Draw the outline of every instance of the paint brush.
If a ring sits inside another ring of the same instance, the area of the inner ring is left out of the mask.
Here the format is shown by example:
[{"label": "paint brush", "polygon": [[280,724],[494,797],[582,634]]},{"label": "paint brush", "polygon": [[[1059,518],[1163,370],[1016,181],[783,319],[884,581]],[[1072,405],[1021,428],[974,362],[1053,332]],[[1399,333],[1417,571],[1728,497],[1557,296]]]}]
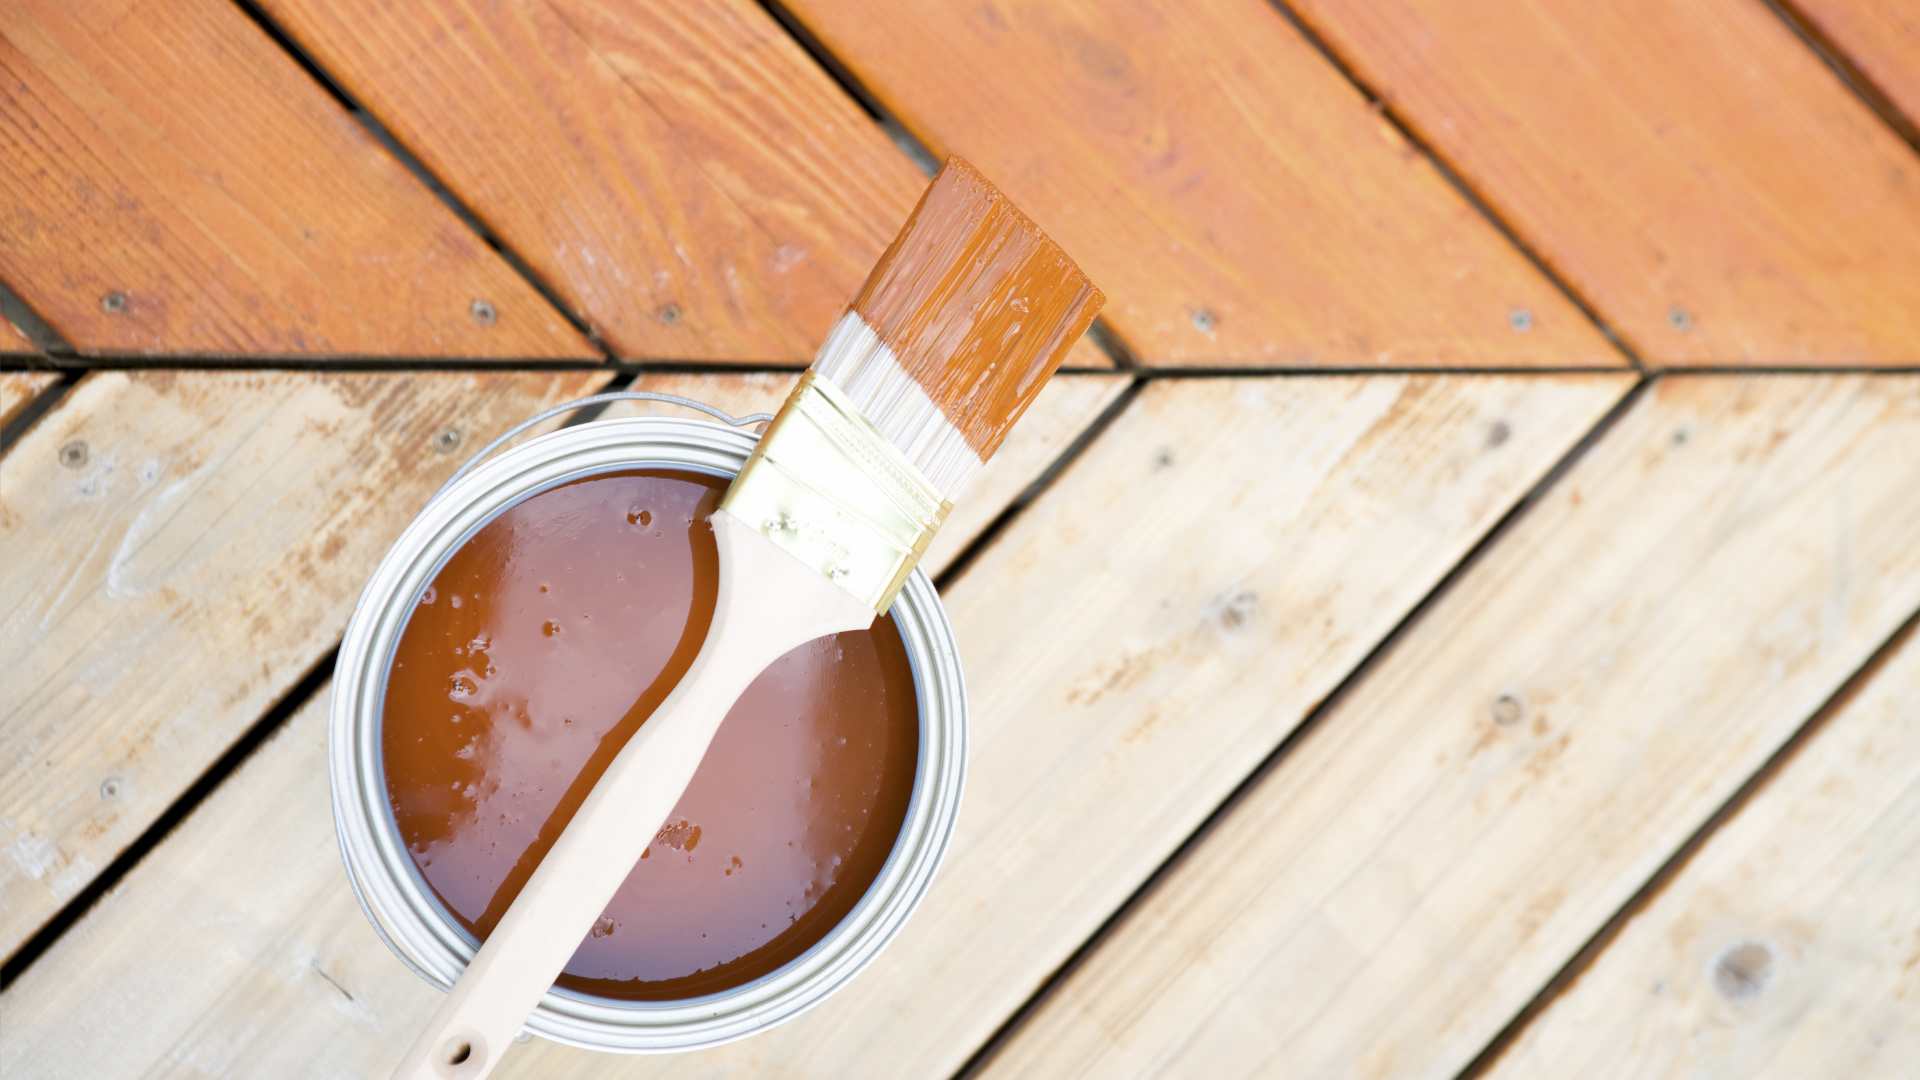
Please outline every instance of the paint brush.
[{"label": "paint brush", "polygon": [[405,1057],[395,1076],[473,1079],[489,1074],[673,809],[735,700],[772,661],[816,637],[869,627],[890,605],[953,504],[1094,317],[1104,299],[1066,255],[972,166],[951,158],[930,185],[711,516],[720,569],[715,611],[702,649],[676,687],[617,754]]}]

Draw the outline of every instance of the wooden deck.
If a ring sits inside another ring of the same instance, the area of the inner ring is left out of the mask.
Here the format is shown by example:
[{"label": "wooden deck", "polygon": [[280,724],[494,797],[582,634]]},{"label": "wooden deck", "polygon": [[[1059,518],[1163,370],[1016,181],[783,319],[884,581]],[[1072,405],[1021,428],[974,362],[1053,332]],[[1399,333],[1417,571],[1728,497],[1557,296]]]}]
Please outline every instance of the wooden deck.
[{"label": "wooden deck", "polygon": [[393,5],[364,0],[0,1],[0,1076],[356,1076],[383,1073],[436,1002],[365,923],[340,868],[328,806],[324,721],[333,651],[360,588],[390,541],[466,454],[543,405],[617,386],[674,391],[742,412],[772,407],[947,151],[975,160],[1066,244],[1112,299],[1100,327],[1046,391],[928,557],[964,647],[975,745],[958,838],[925,904],[881,960],[829,1003],[775,1032],[691,1058],[625,1059],[535,1042],[509,1057],[502,1076],[1079,1076],[1911,1076],[1920,1058],[1920,120],[1920,16],[1900,0],[1728,0],[1516,5],[1433,0],[988,0],[968,6],[871,0],[505,0]]}]

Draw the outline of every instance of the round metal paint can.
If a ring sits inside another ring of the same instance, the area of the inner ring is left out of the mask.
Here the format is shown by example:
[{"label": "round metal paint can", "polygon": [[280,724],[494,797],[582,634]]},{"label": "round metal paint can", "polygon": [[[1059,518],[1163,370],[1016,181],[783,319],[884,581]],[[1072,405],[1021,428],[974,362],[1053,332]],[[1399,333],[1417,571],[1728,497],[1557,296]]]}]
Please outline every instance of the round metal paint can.
[{"label": "round metal paint can", "polygon": [[[706,405],[669,395],[618,392],[572,402],[534,416],[477,453],[428,503],[389,550],[361,595],[338,654],[329,722],[328,756],[334,820],[348,879],[371,924],[399,959],[438,989],[448,990],[479,947],[428,888],[405,848],[387,797],[380,736],[389,670],[399,641],[418,598],[452,555],[496,515],[533,495],[584,477],[639,468],[669,468],[731,478],[745,465],[766,415],[735,419]],[[550,987],[524,1029],[552,1040],[594,1050],[636,1053],[683,1051],[709,1047],[767,1030],[821,1002],[871,962],[917,906],[950,842],[964,778],[968,707],[952,629],[929,578],[916,568],[891,610],[911,664],[919,713],[919,750],[905,819],[888,859],[857,906],[807,951],[771,973],[727,991],[677,1001],[631,1002]],[[653,416],[596,420],[553,431],[494,455],[496,450],[524,431],[570,410],[628,398],[669,403],[704,412],[714,420]]]}]

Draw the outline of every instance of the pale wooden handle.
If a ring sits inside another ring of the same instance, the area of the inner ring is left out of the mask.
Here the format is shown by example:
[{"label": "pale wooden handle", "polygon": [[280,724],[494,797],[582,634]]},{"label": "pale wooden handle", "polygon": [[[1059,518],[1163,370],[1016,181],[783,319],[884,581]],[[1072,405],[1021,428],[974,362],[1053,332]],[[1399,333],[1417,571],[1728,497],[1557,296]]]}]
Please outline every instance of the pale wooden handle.
[{"label": "pale wooden handle", "polygon": [[870,625],[874,612],[721,510],[711,517],[720,551],[721,578],[714,619],[703,647],[683,679],[616,756],[394,1072],[396,1079],[480,1080],[493,1070],[537,1003],[563,969],[671,811],[695,773],[719,725],[738,696],[767,665],[792,648],[825,634]]}]

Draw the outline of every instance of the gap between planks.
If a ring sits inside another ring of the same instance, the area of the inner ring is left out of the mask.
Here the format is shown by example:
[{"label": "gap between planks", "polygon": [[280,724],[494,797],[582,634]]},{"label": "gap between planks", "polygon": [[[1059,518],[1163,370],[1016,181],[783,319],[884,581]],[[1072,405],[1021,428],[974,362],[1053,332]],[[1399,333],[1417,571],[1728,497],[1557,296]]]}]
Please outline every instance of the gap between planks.
[{"label": "gap between planks", "polygon": [[1808,48],[1817,54],[1840,81],[1916,152],[1920,155],[1920,124],[1906,114],[1890,94],[1837,42],[1804,11],[1802,0],[1755,0],[1764,4],[1792,30]]},{"label": "gap between planks", "polygon": [[1742,783],[1593,934],[1457,1075],[1461,1079],[1485,1076],[1539,1017],[1553,1007],[1615,942],[1626,925],[1652,905],[1716,834],[1769,787],[1815,736],[1852,703],[1896,654],[1913,638],[1920,623],[1920,610],[1915,611],[1865,658],[1791,736]]},{"label": "gap between planks", "polygon": [[1495,210],[1492,204],[1396,109],[1375,88],[1360,77],[1356,69],[1292,9],[1287,0],[1268,0],[1269,6],[1368,102],[1369,106],[1435,168],[1439,175],[1545,279],[1551,283],[1637,371],[1648,371],[1648,366],[1595,305],[1548,262],[1541,252]]},{"label": "gap between planks", "polygon": [[582,314],[574,310],[548,281],[538,274],[517,251],[500,238],[421,161],[379,118],[348,94],[341,82],[320,66],[316,59],[298,46],[253,0],[232,0],[235,6],[280,50],[374,138],[405,170],[491,250],[590,345],[609,361],[616,357]]},{"label": "gap between planks", "polygon": [[[1263,945],[1272,945],[1277,952],[1267,960],[1281,963],[1278,942],[1286,941],[1290,950],[1298,951],[1309,947],[1302,945],[1297,948],[1293,938],[1285,935],[1319,906],[1328,903],[1327,898],[1313,899],[1318,895],[1311,881],[1298,887],[1301,891],[1297,896],[1283,888],[1275,902],[1286,908],[1297,906],[1296,901],[1308,905],[1298,918],[1274,915],[1269,918],[1270,929],[1251,932],[1256,936],[1219,938],[1202,936],[1215,927],[1215,920],[1222,919],[1235,910],[1248,912],[1244,905],[1253,903],[1256,896],[1273,896],[1247,872],[1229,871],[1223,861],[1229,848],[1216,846],[1192,868],[1185,872],[1178,890],[1163,893],[1153,899],[1155,918],[1138,920],[1123,930],[1129,941],[1127,950],[1115,952],[1110,948],[1101,963],[1093,965],[1084,978],[1078,980],[1070,997],[1084,1010],[1056,1010],[1048,1017],[1049,1023],[1026,1033],[1035,1036],[1022,1045],[1024,1059],[1030,1068],[1037,1062],[1051,1060],[1056,1067],[1072,1061],[1087,1063],[1096,1060],[1093,1040],[1102,1029],[1112,1034],[1116,1041],[1125,1041],[1125,1036],[1116,1025],[1124,1025],[1128,1016],[1140,1016],[1134,1009],[1145,1008],[1144,987],[1152,985],[1151,964],[1164,962],[1182,973],[1178,978],[1179,987],[1187,991],[1184,1006],[1177,990],[1164,983],[1160,983],[1160,992],[1175,996],[1165,1000],[1165,1008],[1176,1017],[1208,1002],[1208,995],[1227,993],[1242,985],[1237,979],[1256,979],[1249,969]],[[1676,386],[1677,403],[1664,393],[1657,402],[1642,396],[1642,408],[1652,411],[1637,416],[1629,430],[1635,434],[1632,440],[1615,445],[1609,442],[1610,449],[1598,464],[1583,465],[1581,475],[1592,481],[1612,474],[1614,467],[1629,461],[1634,467],[1653,468],[1670,453],[1681,454],[1695,435],[1707,436],[1703,446],[1711,447],[1714,455],[1699,465],[1681,464],[1673,467],[1681,471],[1667,483],[1667,488],[1684,496],[1689,482],[1710,482],[1712,475],[1740,465],[1765,441],[1768,426],[1776,428],[1773,442],[1766,442],[1765,453],[1771,455],[1781,439],[1790,437],[1788,433],[1802,430],[1829,433],[1821,437],[1807,436],[1814,439],[1812,447],[1806,446],[1804,439],[1797,443],[1802,465],[1797,472],[1818,477],[1818,472],[1809,473],[1805,466],[1808,455],[1815,455],[1824,447],[1835,452],[1844,446],[1850,456],[1843,459],[1851,466],[1856,464],[1870,476],[1879,471],[1875,483],[1859,480],[1860,499],[1880,498],[1883,506],[1898,505],[1896,475],[1875,467],[1876,463],[1899,459],[1896,451],[1892,460],[1885,453],[1898,447],[1898,428],[1883,433],[1878,440],[1876,449],[1854,451],[1852,443],[1830,433],[1832,415],[1828,411],[1809,416],[1796,412],[1782,412],[1768,425],[1769,414],[1760,411],[1755,419],[1745,422],[1739,420],[1744,410],[1771,402],[1786,408],[1795,398],[1776,385],[1757,398],[1743,397],[1723,402],[1733,407],[1718,432],[1710,426],[1696,430],[1692,426],[1695,416],[1705,417],[1698,422],[1710,425],[1721,416],[1719,403],[1707,412],[1704,403],[1716,402],[1721,394],[1734,394],[1740,392],[1735,388],[1719,389],[1703,380],[1692,380],[1692,390]],[[1711,776],[1712,784],[1701,791],[1719,791],[1730,794],[1739,790],[1743,784],[1752,785],[1756,776],[1764,776],[1774,766],[1781,743],[1803,737],[1802,728],[1808,716],[1818,716],[1846,698],[1844,692],[1835,695],[1833,688],[1860,678],[1862,656],[1869,658],[1866,667],[1871,669],[1873,656],[1881,655],[1898,643],[1899,633],[1888,634],[1896,626],[1911,627],[1916,617],[1911,610],[1912,598],[1908,597],[1876,606],[1867,600],[1849,607],[1848,621],[1859,627],[1856,637],[1866,639],[1843,643],[1852,647],[1834,656],[1825,635],[1816,640],[1822,644],[1803,646],[1815,654],[1826,653],[1833,656],[1832,661],[1823,662],[1822,667],[1833,669],[1795,676],[1800,685],[1796,688],[1783,684],[1783,693],[1793,693],[1795,699],[1788,714],[1769,721],[1767,726],[1784,729],[1779,735],[1755,747],[1762,752],[1750,758],[1737,757],[1726,762],[1727,768]],[[1533,512],[1547,515],[1545,519],[1536,519],[1521,528],[1525,531],[1498,551],[1489,562],[1490,569],[1478,574],[1473,586],[1460,586],[1464,598],[1442,600],[1443,607],[1428,616],[1429,626],[1437,624],[1439,629],[1426,629],[1426,649],[1415,649],[1403,657],[1389,656],[1382,669],[1371,681],[1371,692],[1363,689],[1346,708],[1350,711],[1386,708],[1389,712],[1407,704],[1410,687],[1407,681],[1408,666],[1435,655],[1440,663],[1471,656],[1474,644],[1441,646],[1438,654],[1432,652],[1436,645],[1433,635],[1464,619],[1494,619],[1493,623],[1471,628],[1481,639],[1498,630],[1489,630],[1489,626],[1512,625],[1513,605],[1502,603],[1496,612],[1482,616],[1475,607],[1502,576],[1525,553],[1538,547],[1553,524],[1580,506],[1580,490],[1588,485],[1582,481],[1578,486],[1554,494]],[[1889,390],[1885,383],[1875,384],[1863,379],[1852,379],[1853,386],[1849,389],[1844,380],[1836,384],[1830,377],[1820,376],[1818,381],[1834,387],[1828,395],[1836,404],[1831,407],[1853,409],[1847,415],[1856,422],[1900,424],[1911,422],[1914,416],[1908,391]],[[1282,807],[1294,801],[1286,797],[1296,793],[1304,778],[1318,775],[1311,769],[1315,762],[1325,762],[1330,752],[1327,744],[1316,744],[1302,760],[1307,763],[1294,766],[1288,784],[1277,787],[1269,785],[1258,800],[1250,800],[1249,811],[1257,807],[1259,814],[1252,817],[1241,814],[1233,827],[1222,831],[1220,844],[1243,843],[1268,824],[1263,815],[1279,815]],[[1730,525],[1736,522],[1748,523],[1758,515],[1778,513],[1782,522],[1804,520],[1787,500],[1808,489],[1792,473],[1785,480],[1776,476],[1767,490],[1752,494],[1751,499],[1739,501],[1720,496],[1710,509],[1718,511],[1715,516]],[[1387,893],[1410,891],[1404,903],[1384,898],[1378,911],[1355,914],[1353,923],[1342,923],[1336,918],[1337,930],[1349,936],[1363,934],[1369,915],[1392,918],[1395,910],[1413,905],[1420,910],[1430,910],[1427,901],[1431,899],[1431,909],[1445,913],[1446,918],[1451,919],[1460,913],[1457,894],[1450,903],[1445,896],[1428,897],[1427,891],[1416,882],[1422,875],[1422,870],[1407,866],[1390,865],[1382,874],[1403,873],[1411,877],[1398,889],[1387,887]],[[1678,834],[1670,837],[1656,837],[1657,846],[1647,845],[1644,853],[1647,858],[1643,869],[1638,858],[1626,869],[1632,876],[1620,883],[1619,891],[1609,887],[1601,896],[1626,897],[1644,884],[1647,875],[1669,854],[1684,844],[1699,822],[1712,820],[1716,807],[1721,807],[1729,800],[1724,793],[1720,798],[1699,808],[1699,816],[1695,817],[1691,809],[1686,810],[1687,816],[1674,824],[1681,826]],[[1580,936],[1570,941],[1554,942],[1543,955],[1536,954],[1536,960],[1546,960],[1550,963],[1543,971],[1539,963],[1529,963],[1525,969],[1540,981],[1529,987],[1509,987],[1508,992],[1500,994],[1503,1009],[1518,1009],[1541,983],[1547,982],[1566,957],[1578,951],[1587,929],[1606,921],[1620,901],[1616,900],[1601,910],[1592,912],[1592,921],[1583,918],[1571,928],[1579,931]],[[1218,1032],[1227,1036],[1226,1041],[1257,1057],[1259,1053],[1279,1054],[1285,1043],[1284,1030],[1276,1030],[1264,1043],[1258,1029],[1264,1011],[1273,1005],[1268,1000],[1264,1007],[1251,1004],[1234,1018],[1228,1018]],[[1320,858],[1315,854],[1328,845],[1366,845],[1371,825],[1361,825],[1359,835],[1310,842],[1315,846],[1298,846],[1285,848],[1296,852],[1306,865],[1309,878],[1324,879],[1329,885],[1345,871],[1346,856]],[[1552,660],[1532,678],[1543,680],[1538,687],[1509,687],[1525,701],[1527,691],[1539,689],[1541,697],[1528,707],[1541,706],[1537,721],[1545,723],[1545,706],[1556,701],[1566,703],[1554,688],[1553,678],[1578,669],[1585,661],[1574,659],[1565,661]],[[1621,632],[1634,632],[1635,623],[1648,618],[1661,619],[1657,595],[1648,593],[1647,603],[1623,599],[1624,609],[1595,610],[1593,622],[1625,626]],[[1163,1017],[1155,1034],[1134,1042],[1134,1056],[1120,1058],[1139,1066],[1152,1061],[1165,1061],[1164,1057],[1151,1057],[1155,1052],[1164,1053],[1178,1042],[1178,1020],[1169,1021]],[[1504,1012],[1497,1016],[1484,1017],[1485,1025],[1478,1021],[1473,1024],[1473,1031],[1462,1033],[1455,1027],[1455,1047],[1466,1052],[1451,1059],[1457,1063],[1467,1062],[1510,1013]],[[1903,527],[1898,520],[1886,522],[1875,545],[1864,548],[1882,555],[1895,554],[1894,571],[1904,567],[1910,571],[1915,566],[1910,557],[1901,556],[1900,529],[1911,526],[1912,519],[1907,517],[1908,525]],[[1184,905],[1191,903],[1198,890],[1204,887],[1227,890],[1220,901],[1220,911],[1201,921],[1183,921]],[[1722,535],[1696,519],[1672,545],[1683,549],[1675,557],[1696,557],[1702,544],[1714,545],[1713,535]],[[1352,725],[1338,726],[1330,737],[1349,757],[1372,744],[1378,749],[1379,733],[1393,731],[1393,725],[1374,730],[1374,738],[1363,739],[1354,733]],[[1389,961],[1384,962],[1390,977],[1410,973],[1417,974],[1427,966],[1443,962],[1432,958],[1445,954],[1416,948],[1404,965]],[[1540,649],[1552,649],[1551,645],[1515,644],[1516,655],[1511,657],[1491,656],[1484,662],[1491,667],[1518,665],[1523,668],[1531,663],[1530,657],[1537,658]],[[1542,617],[1547,620],[1539,632],[1553,635],[1556,619],[1564,629],[1578,628],[1578,613],[1582,600],[1574,599],[1560,605],[1562,610],[1556,615]],[[1077,1034],[1082,1045],[1080,1051],[1068,1053],[1056,1059],[1048,1057],[1045,1049],[1053,1042],[1046,1035],[1060,1036],[1073,1025],[1078,1025]],[[1801,555],[1774,567],[1783,573],[1798,572],[1818,573],[1817,550],[1814,556]],[[1391,1037],[1378,1040],[1379,1054],[1372,1060],[1382,1068],[1386,1068],[1396,1045],[1406,1047],[1413,1036],[1406,1036],[1397,1041]],[[1708,659],[1724,659],[1738,655],[1742,647],[1740,634],[1730,632],[1721,636],[1729,643],[1718,649],[1718,657],[1708,654]],[[1129,957],[1149,963],[1149,975],[1128,976],[1121,974]],[[1191,961],[1192,971],[1176,966],[1172,950],[1197,950],[1201,955]],[[1711,591],[1695,598],[1708,604],[1705,616],[1696,604],[1690,619],[1711,618],[1711,598],[1724,593]],[[1809,606],[1803,601],[1797,601],[1781,613],[1781,620],[1790,621]],[[1851,560],[1853,548],[1848,543],[1841,552],[1843,563],[1838,570],[1843,581],[1850,576],[1845,567]],[[1644,533],[1634,543],[1650,552],[1669,545],[1663,540],[1647,546],[1648,534]],[[1346,987],[1335,998],[1352,998],[1356,994],[1379,993],[1383,988],[1356,990]],[[1789,537],[1804,537],[1810,531],[1818,535],[1821,529],[1793,524]],[[1353,1017],[1347,1016],[1338,1027],[1351,1030],[1353,1038],[1363,1039]],[[1311,823],[1289,825],[1288,835],[1299,834],[1303,844]],[[1874,510],[1864,510],[1849,517],[1884,522]],[[1793,449],[1775,456],[1774,466],[1776,470],[1793,457]],[[1629,552],[1616,556],[1624,561],[1615,565],[1630,567],[1639,556]],[[1424,749],[1432,749],[1424,741],[1407,753],[1424,761]],[[1460,703],[1451,699],[1433,703],[1432,708],[1447,711]],[[1585,731],[1577,715],[1569,729],[1565,718],[1561,720],[1562,730]],[[1591,649],[1604,650],[1613,639],[1603,633]],[[1582,764],[1604,768],[1610,763],[1604,759],[1582,758]],[[1789,673],[1794,671],[1795,657],[1790,654],[1780,661]],[[1879,589],[1876,585],[1865,590],[1853,590],[1855,597],[1870,596]],[[1435,1014],[1453,1024],[1461,1023],[1453,1013],[1440,1012]],[[1874,410],[1877,402],[1894,411],[1883,418]],[[1483,921],[1492,924],[1504,924],[1496,911],[1485,913],[1491,917]],[[1476,950],[1484,957],[1489,956],[1488,949],[1499,947],[1476,943]],[[1516,908],[1524,897],[1503,899],[1501,904]],[[1667,430],[1660,425],[1666,422],[1678,423],[1669,441]],[[1643,438],[1651,458],[1634,456],[1641,447]],[[1476,795],[1474,814],[1496,814],[1494,809],[1482,811]],[[1470,1046],[1458,1046],[1461,1040],[1475,1037],[1474,1032],[1478,1032],[1476,1041]],[[1688,536],[1695,537],[1693,552],[1684,548]],[[1130,979],[1137,980],[1131,985],[1116,989],[1115,983]],[[1532,933],[1524,929],[1503,932],[1503,936]],[[1894,584],[1894,588],[1906,590],[1914,580],[1907,576],[1905,585]],[[1350,716],[1364,731],[1368,725],[1358,716]],[[1724,589],[1727,581],[1723,580],[1717,585],[1709,585],[1710,590]],[[1757,381],[1749,390],[1758,392],[1765,384]],[[1612,664],[1612,651],[1607,651],[1603,663]],[[1774,639],[1764,633],[1760,639],[1764,645]],[[1740,623],[1737,609],[1730,617],[1736,624]],[[1362,954],[1360,966],[1364,967],[1370,957]],[[1278,1063],[1278,1058],[1268,1058],[1269,1068]],[[1614,495],[1620,495],[1620,482],[1616,481]],[[1404,642],[1404,648],[1413,649],[1413,641]],[[1435,741],[1434,746],[1451,746],[1443,741]],[[1616,618],[1634,620],[1618,625]],[[1323,799],[1313,801],[1324,811]],[[1677,511],[1677,504],[1669,502],[1669,510]],[[1567,622],[1565,617],[1571,612],[1575,621]],[[1441,760],[1457,756],[1448,751]],[[1490,889],[1498,887],[1499,881],[1486,885]],[[1776,491],[1780,494],[1771,498],[1766,491]],[[1474,959],[1470,956],[1461,963],[1472,964]],[[1469,754],[1478,752],[1482,747],[1477,744]],[[1679,511],[1678,521],[1685,519],[1684,511]],[[1408,1067],[1406,1059],[1402,1058],[1400,1068]],[[1652,670],[1657,674],[1659,669],[1657,659]],[[1425,828],[1429,831],[1443,827],[1432,825]],[[1258,859],[1257,851],[1245,857]],[[1498,792],[1484,792],[1494,799]],[[1417,828],[1409,836],[1416,837],[1420,834]],[[1805,420],[1804,424],[1795,424],[1795,418]],[[1275,847],[1268,854],[1276,853],[1283,848]],[[1335,929],[1329,929],[1327,933],[1339,936]],[[1654,691],[1665,689],[1656,682]],[[1621,518],[1616,514],[1610,519],[1619,522]],[[1738,554],[1737,550],[1728,554],[1729,559]],[[1387,876],[1382,883],[1397,880]],[[1655,528],[1655,522],[1648,522],[1646,527]],[[1256,995],[1251,1001],[1266,1000]],[[1629,521],[1624,527],[1631,529],[1634,525]],[[1624,663],[1631,665],[1634,661],[1629,657]],[[1864,555],[1862,559],[1871,560],[1873,555]],[[1435,882],[1445,880],[1444,872]],[[1601,734],[1594,737],[1604,740],[1607,736]],[[1379,824],[1384,826],[1389,823],[1383,818]],[[1427,861],[1441,856],[1436,852]],[[1531,764],[1527,759],[1521,759],[1521,764]],[[1570,936],[1562,933],[1554,936],[1562,938]],[[1683,743],[1678,746],[1681,751],[1687,749]],[[1223,885],[1221,875],[1229,876]],[[1087,1056],[1069,1056],[1076,1052]],[[1685,708],[1683,704],[1667,707]],[[1416,1003],[1406,1003],[1411,1010]],[[1511,749],[1515,741],[1507,740]],[[1237,1043],[1233,1040],[1236,1035],[1241,1037]],[[1402,643],[1396,643],[1396,649],[1402,648]],[[1356,940],[1354,948],[1362,948]],[[1431,992],[1426,1000],[1434,1000]],[[1408,952],[1403,949],[1392,955]],[[1673,380],[1682,384],[1688,380]],[[1809,391],[1808,397],[1818,397]],[[1780,593],[1789,597],[1795,593]],[[1274,843],[1286,844],[1285,839]],[[1836,635],[1842,631],[1830,631]]]},{"label": "gap between planks", "polygon": [[1139,906],[1261,781],[1281,766],[1293,749],[1378,665],[1381,659],[1418,626],[1424,615],[1485,555],[1540,498],[1556,484],[1632,409],[1659,376],[1642,374],[1620,399],[1528,489],[1326,694],[1309,709],[1299,724],[1205,816],[1200,823],[1102,922],[980,1046],[955,1075],[962,1077],[978,1077],[1008,1040],[1111,935],[1115,927]]}]

